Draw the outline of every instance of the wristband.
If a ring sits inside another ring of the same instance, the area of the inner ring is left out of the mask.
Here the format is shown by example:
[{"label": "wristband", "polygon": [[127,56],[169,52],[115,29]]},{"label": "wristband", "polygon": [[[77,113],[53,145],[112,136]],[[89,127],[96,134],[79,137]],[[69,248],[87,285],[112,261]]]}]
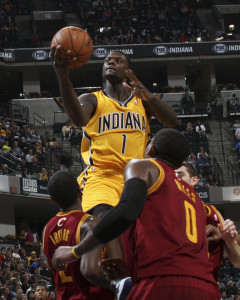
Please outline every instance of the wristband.
[{"label": "wristband", "polygon": [[75,258],[77,259],[81,258],[81,255],[77,255],[76,251],[75,253],[75,249],[73,246],[72,251],[72,253]]}]

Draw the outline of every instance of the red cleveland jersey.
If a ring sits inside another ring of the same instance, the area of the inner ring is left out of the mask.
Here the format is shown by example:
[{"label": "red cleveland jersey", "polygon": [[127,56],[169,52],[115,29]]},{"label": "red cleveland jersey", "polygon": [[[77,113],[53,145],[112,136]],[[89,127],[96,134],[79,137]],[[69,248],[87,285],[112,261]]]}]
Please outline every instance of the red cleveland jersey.
[{"label": "red cleveland jersey", "polygon": [[[215,279],[218,280],[218,275],[221,262],[223,255],[224,250],[223,247],[223,241],[220,242],[210,241],[208,245],[209,257],[209,259],[213,266],[213,272],[212,270]],[[216,226],[220,223],[223,227],[223,220],[220,214],[216,208],[212,205],[204,204],[204,206],[206,214],[207,225],[210,224],[214,226]]]},{"label": "red cleveland jersey", "polygon": [[206,217],[202,202],[192,187],[176,176],[174,170],[162,162],[157,160],[152,160],[160,170],[160,175],[157,181],[148,191],[148,198],[142,211],[139,217],[136,221],[122,236],[122,240],[127,264],[132,277],[135,282],[147,277],[162,276],[192,276],[216,284],[212,274],[211,264],[208,259],[208,254],[205,233]]},{"label": "red cleveland jersey", "polygon": [[57,300],[94,300],[105,299],[114,300],[110,290],[97,287],[89,283],[83,276],[80,271],[80,261],[79,261],[66,265],[66,271],[58,271],[53,268],[52,263],[52,259],[55,249],[61,246],[70,246],[75,245],[80,242],[80,232],[81,226],[89,216],[89,215],[73,209],[72,211],[59,213],[49,221],[44,230],[43,239],[43,250],[47,258],[52,271],[57,292]]}]

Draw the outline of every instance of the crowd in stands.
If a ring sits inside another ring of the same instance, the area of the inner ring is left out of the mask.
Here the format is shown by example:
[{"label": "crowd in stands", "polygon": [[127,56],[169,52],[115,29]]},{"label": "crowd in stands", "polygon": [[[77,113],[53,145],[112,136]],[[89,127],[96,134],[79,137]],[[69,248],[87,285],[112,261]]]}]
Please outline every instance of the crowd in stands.
[{"label": "crowd in stands", "polygon": [[36,288],[39,284],[43,284],[50,292],[48,299],[56,299],[56,295],[53,281],[51,272],[48,268],[47,262],[44,256],[40,252],[40,247],[38,252],[31,250],[26,250],[27,248],[23,246],[24,247],[17,245],[9,247],[2,246],[0,250],[0,299],[5,300],[12,299],[10,300],[18,299],[16,300],[25,299],[35,299]]},{"label": "crowd in stands", "polygon": [[202,187],[217,186],[218,184],[213,174],[212,169],[211,160],[209,156],[209,146],[208,141],[207,134],[211,132],[208,122],[203,123],[201,120],[197,120],[195,124],[190,122],[184,123],[182,119],[178,119],[178,123],[176,129],[186,136],[190,144],[192,152],[186,160],[188,162],[192,164],[196,169],[198,173],[199,181],[197,185],[198,187]]},{"label": "crowd in stands", "polygon": [[67,151],[63,149],[62,144],[50,136],[49,131],[43,136],[41,136],[36,128],[31,124],[18,125],[13,119],[9,121],[3,118],[0,122],[0,174],[5,175],[12,175],[27,178],[35,178],[41,180],[48,180],[50,176],[52,176],[56,170],[60,169],[60,165],[62,164],[68,167],[73,163]]},{"label": "crowd in stands", "polygon": [[221,265],[219,272],[219,276],[218,281],[219,285],[219,289],[221,293],[221,300],[240,300],[240,270],[239,268],[235,268],[228,259],[228,258],[224,256],[222,260]]},{"label": "crowd in stands", "polygon": [[[52,5],[54,10],[63,10],[67,13],[77,13],[82,27],[88,31],[93,40],[94,45],[110,45],[133,44],[165,43],[174,42],[184,43],[186,42],[209,41],[216,40],[222,33],[217,32],[213,37],[201,23],[196,13],[196,9],[203,8],[211,6],[211,1],[197,1],[175,0],[170,5],[168,1],[164,0],[158,1],[150,0],[146,1],[140,0],[125,0],[71,1],[70,0],[60,1],[52,0]],[[32,38],[27,35],[23,41],[18,41],[16,22],[15,17],[19,15],[30,15],[34,9],[34,2],[29,2],[25,0],[17,1],[9,0],[0,2],[0,29],[1,33],[0,44],[0,48],[42,47],[41,33],[35,34]],[[227,34],[224,39],[227,39]]]}]

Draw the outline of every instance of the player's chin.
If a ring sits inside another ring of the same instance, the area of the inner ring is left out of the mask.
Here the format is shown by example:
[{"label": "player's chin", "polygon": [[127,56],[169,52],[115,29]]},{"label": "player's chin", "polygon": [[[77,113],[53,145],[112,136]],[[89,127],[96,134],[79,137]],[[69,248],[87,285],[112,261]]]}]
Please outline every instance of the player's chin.
[{"label": "player's chin", "polygon": [[118,77],[115,73],[107,72],[106,72],[104,76],[104,79],[108,80],[111,79],[117,79]]}]

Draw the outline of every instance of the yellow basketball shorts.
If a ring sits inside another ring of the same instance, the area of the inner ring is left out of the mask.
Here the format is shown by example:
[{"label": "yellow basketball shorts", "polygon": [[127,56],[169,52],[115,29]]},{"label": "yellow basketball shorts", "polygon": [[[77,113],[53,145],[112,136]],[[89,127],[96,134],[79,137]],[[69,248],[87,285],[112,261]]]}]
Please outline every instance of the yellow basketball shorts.
[{"label": "yellow basketball shorts", "polygon": [[83,195],[82,196],[82,207],[84,212],[86,212],[100,204],[107,204],[112,206],[116,206],[119,202],[123,187],[124,181],[123,173],[117,171],[113,169],[100,169],[96,167],[90,167],[81,173],[78,178],[78,182],[82,190]]}]

